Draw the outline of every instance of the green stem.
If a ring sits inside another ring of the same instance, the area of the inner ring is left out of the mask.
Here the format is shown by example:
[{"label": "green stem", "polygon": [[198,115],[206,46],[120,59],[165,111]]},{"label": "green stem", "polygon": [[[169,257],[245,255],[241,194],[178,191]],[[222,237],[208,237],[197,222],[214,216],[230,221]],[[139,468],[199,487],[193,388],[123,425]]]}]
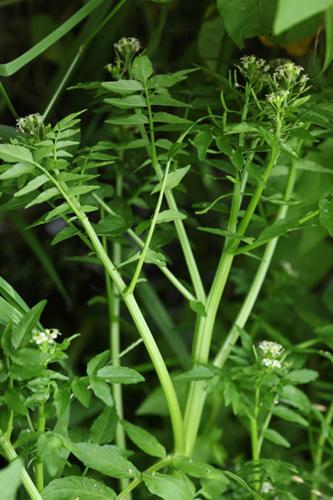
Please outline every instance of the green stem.
[{"label": "green stem", "polygon": [[[111,359],[113,366],[120,366],[120,353],[121,349],[120,342],[120,313],[121,303],[118,290],[112,282],[110,276],[105,269],[105,278],[109,316],[110,334],[109,342]],[[122,388],[122,384],[113,384],[112,389],[115,406],[120,421],[117,424],[115,437],[116,445],[123,449],[126,449],[126,441],[124,429],[120,422],[124,417]],[[122,253],[121,244],[116,241],[112,244],[113,250],[113,261],[116,267],[121,263]],[[116,179],[116,193],[118,197],[122,197],[122,175],[117,172]],[[120,479],[121,488],[128,486],[128,479],[124,478]],[[103,237],[103,246],[106,252],[108,247],[106,237]]]},{"label": "green stem", "polygon": [[0,95],[2,95],[4,101],[9,110],[15,119],[17,120],[19,117],[16,111],[8,94],[2,82],[0,82]]},{"label": "green stem", "polygon": [[[31,500],[43,500],[40,494],[31,478],[24,466],[22,469],[21,478],[22,483]],[[10,441],[4,433],[0,430],[0,447],[2,451],[4,456],[8,462],[12,462],[18,458],[18,456],[15,449],[12,445]]]},{"label": "green stem", "polygon": [[[271,263],[279,238],[277,237],[269,242],[266,247],[260,264],[244,302],[236,318],[232,327],[221,348],[215,358],[214,363],[218,367],[222,368],[229,355],[233,345],[237,342],[239,335],[239,328],[244,328],[245,325],[253,309],[265,279]],[[284,200],[288,202],[293,191],[296,180],[296,173],[297,167],[296,162],[293,162],[289,174],[285,191]],[[289,208],[287,204],[285,205],[281,205],[276,216],[276,221],[286,217]]]},{"label": "green stem", "polygon": [[[198,328],[194,343],[193,356],[194,362],[204,363],[208,363],[211,341],[217,312],[226,283],[230,272],[234,257],[233,253],[237,248],[240,243],[240,239],[245,233],[262,195],[269,178],[271,171],[277,160],[279,152],[277,135],[276,143],[272,147],[270,158],[263,174],[262,181],[257,187],[250,201],[237,231],[237,237],[226,244],[221,256],[217,271],[207,299],[206,310],[206,317],[201,317],[198,324]],[[204,402],[206,397],[205,382],[200,381],[191,383],[186,409],[184,425],[186,430],[185,443],[186,441],[186,453],[191,454],[194,446],[200,423]],[[240,184],[235,185],[230,217],[228,226],[228,230],[232,231],[235,229],[239,212]]]},{"label": "green stem", "polygon": [[92,244],[97,256],[111,278],[116,288],[122,297],[144,343],[148,353],[153,363],[165,395],[170,415],[172,425],[176,451],[180,453],[184,451],[184,439],[183,420],[177,396],[169,373],[161,353],[139,306],[133,294],[126,294],[126,285],[104,248],[93,227],[85,213],[83,212],[77,199],[70,196],[65,185],[61,184],[42,166],[37,163],[35,165],[44,173],[57,188],[60,193],[76,215]]},{"label": "green stem", "polygon": [[[142,481],[142,473],[140,476],[136,478],[129,484],[127,488],[123,489],[117,496],[116,499],[119,500],[125,500],[127,499],[130,492],[139,485]],[[150,467],[143,473],[147,474],[151,474],[165,467],[170,464],[172,460],[172,456],[167,456]]]},{"label": "green stem", "polygon": [[170,165],[170,159],[167,163],[165,172],[160,190],[158,199],[148,233],[146,240],[134,273],[130,284],[128,288],[126,293],[133,293],[141,272],[153,235],[157,222],[158,217],[161,207],[163,200],[165,189],[167,179]]},{"label": "green stem", "polygon": [[[257,381],[256,383],[255,391],[254,412],[254,416],[250,418],[250,428],[251,440],[252,458],[255,468],[257,465],[260,458],[260,448],[258,430],[258,418],[259,414],[260,394],[260,387]],[[254,479],[254,489],[258,492],[260,485],[260,472],[256,471]]]},{"label": "green stem", "polygon": [[[167,266],[161,264],[155,263],[160,270],[165,276],[174,286],[188,301],[192,301],[196,300],[195,296],[188,290],[172,272]],[[132,229],[128,229],[127,233],[136,244],[141,248],[143,248],[145,243]],[[104,210],[108,212],[109,214],[114,215],[115,213],[96,193],[92,193],[92,195]]]},{"label": "green stem", "polygon": [[[320,473],[324,451],[326,441],[329,436],[329,432],[331,427],[331,423],[333,418],[333,401],[331,403],[328,410],[324,420],[322,424],[317,446],[315,447],[315,451],[313,460],[314,464],[314,478]],[[313,491],[319,488],[319,482],[315,479],[313,486]],[[311,500],[314,500],[318,498],[315,494],[311,494]]]},{"label": "green stem", "polygon": [[[179,241],[181,246],[197,299],[203,303],[206,301],[206,296],[200,275],[185,228],[182,220],[177,219],[174,222]],[[147,103],[150,137],[150,153],[153,167],[159,179],[162,180],[163,177],[161,168],[158,160],[155,141],[153,117],[149,94],[147,86],[145,85],[144,89]],[[170,210],[178,211],[177,205],[171,190],[166,190],[165,196]]]},{"label": "green stem", "polygon": [[[44,487],[44,472],[43,463],[38,461],[37,461],[35,469],[35,481],[38,491],[42,491]],[[45,422],[46,422],[44,409],[44,405],[43,403],[39,405],[38,411],[37,432],[40,434],[44,433],[45,429]]]}]

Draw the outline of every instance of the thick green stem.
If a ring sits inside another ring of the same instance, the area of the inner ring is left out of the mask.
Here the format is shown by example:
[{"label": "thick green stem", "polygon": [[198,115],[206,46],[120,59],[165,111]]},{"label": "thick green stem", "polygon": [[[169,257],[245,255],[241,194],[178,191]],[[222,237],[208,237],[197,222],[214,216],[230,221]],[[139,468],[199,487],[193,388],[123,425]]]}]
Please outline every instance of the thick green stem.
[{"label": "thick green stem", "polygon": [[[318,440],[313,459],[314,465],[314,477],[318,476],[320,472],[322,466],[322,462],[325,446],[326,440],[328,439],[332,421],[333,417],[333,401],[329,407],[326,415],[321,427],[320,435]],[[313,485],[313,490],[317,490],[319,486],[319,483],[316,479]],[[317,494],[311,493],[311,500],[314,500],[318,498]]]},{"label": "thick green stem", "polygon": [[120,275],[106,253],[89,220],[85,215],[80,214],[81,222],[88,236],[94,247],[96,253],[120,293],[139,332],[156,370],[167,401],[174,434],[175,444],[175,449],[180,452],[183,448],[184,435],[183,434],[183,424],[182,417],[176,393],[171,378],[159,349],[133,294],[125,294],[126,286]]},{"label": "thick green stem", "polygon": [[[105,269],[105,278],[109,317],[110,338],[109,341],[111,358],[113,366],[120,366],[120,354],[121,350],[120,335],[120,316],[121,302],[118,291],[112,281]],[[120,422],[124,418],[122,384],[113,384],[112,389],[115,406],[120,421],[117,423],[115,439],[116,445],[123,449],[126,449],[126,441],[124,429]],[[112,259],[116,267],[121,263],[122,253],[121,243],[115,241],[112,245]],[[117,172],[116,181],[116,193],[118,197],[122,197],[122,175]],[[128,486],[128,479],[124,478],[119,480],[122,489]],[[103,248],[108,251],[107,237],[103,237]]]},{"label": "thick green stem", "polygon": [[[260,458],[260,449],[258,429],[259,403],[260,405],[260,387],[257,381],[255,391],[254,409],[254,413],[253,417],[250,417],[250,431],[251,439],[252,459],[254,463],[255,468]],[[254,486],[256,491],[258,491],[260,484],[260,472],[256,472],[254,478]]]},{"label": "thick green stem", "polygon": [[[226,283],[230,272],[234,257],[233,253],[238,247],[241,238],[245,233],[262,195],[269,178],[272,169],[275,164],[279,154],[278,141],[272,147],[270,158],[263,174],[262,181],[257,187],[251,199],[243,217],[239,225],[235,239],[231,240],[229,244],[225,245],[211,289],[208,296],[206,307],[206,317],[201,317],[199,321],[193,352],[193,358],[194,362],[204,363],[208,362],[211,342],[217,312]],[[204,402],[206,397],[205,390],[205,383],[201,381],[191,383],[190,388],[185,415],[186,443],[186,453],[191,454],[194,446],[200,423]],[[230,218],[228,226],[228,230],[232,231],[235,227],[237,222],[240,192],[239,184],[236,184],[233,199]]]},{"label": "thick green stem", "polygon": [[[215,358],[214,363],[218,367],[222,368],[231,351],[232,347],[238,339],[239,335],[239,328],[244,328],[245,325],[253,309],[265,279],[271,263],[279,239],[277,236],[267,244],[260,264],[252,283],[251,287],[239,312],[232,327],[221,348]],[[289,174],[284,197],[285,202],[288,202],[293,191],[296,179],[296,162],[293,162]],[[280,206],[276,217],[276,221],[286,217],[288,210],[288,204]]]},{"label": "thick green stem", "polygon": [[117,290],[123,299],[143,341],[154,366],[163,390],[169,410],[175,444],[175,451],[181,453],[184,451],[184,435],[183,420],[177,396],[169,372],[150,329],[136,300],[133,294],[126,294],[126,285],[121,276],[106,252],[101,242],[87,216],[82,210],[78,200],[70,196],[66,186],[60,183],[42,166],[36,163],[36,165],[50,180],[53,183],[74,212],[91,242],[97,256],[109,275]]},{"label": "thick green stem", "polygon": [[[39,461],[36,462],[35,471],[35,481],[38,491],[42,491],[44,487],[44,470],[43,463]],[[45,421],[46,423],[44,408],[44,404],[42,403],[39,407],[38,411],[37,432],[41,434],[44,433],[45,429]]]},{"label": "thick green stem", "polygon": [[[23,466],[21,476],[22,483],[31,500],[43,500],[40,494],[31,478],[26,469]],[[0,447],[2,452],[4,456],[8,462],[12,462],[18,458],[18,456],[15,450],[10,441],[5,434],[0,431]]]}]

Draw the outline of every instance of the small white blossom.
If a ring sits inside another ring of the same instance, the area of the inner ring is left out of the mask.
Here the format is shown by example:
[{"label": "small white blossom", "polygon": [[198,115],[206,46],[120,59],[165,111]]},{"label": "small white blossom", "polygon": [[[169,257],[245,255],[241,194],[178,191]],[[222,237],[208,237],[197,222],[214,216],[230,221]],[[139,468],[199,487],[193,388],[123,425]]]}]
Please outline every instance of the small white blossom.
[{"label": "small white blossom", "polygon": [[42,345],[40,344],[47,343],[48,341],[48,337],[46,333],[42,331],[43,332],[39,332],[36,336],[35,334],[33,338],[37,345]]},{"label": "small white blossom", "polygon": [[124,55],[133,54],[139,52],[141,48],[141,44],[140,42],[137,38],[133,37],[122,37],[119,41],[114,44],[114,48],[116,49],[119,54]]},{"label": "small white blossom", "polygon": [[279,360],[267,358],[263,358],[262,361],[263,366],[271,368],[275,368],[280,369],[282,366],[281,362]]},{"label": "small white blossom", "polygon": [[300,484],[304,484],[304,480],[299,476],[298,475],[294,475],[290,478],[295,482]]},{"label": "small white blossom", "polygon": [[269,493],[272,489],[273,491],[273,487],[272,484],[268,482],[264,482],[262,485],[261,489],[261,493]]},{"label": "small white blossom", "polygon": [[275,358],[281,355],[283,351],[283,347],[281,344],[271,341],[263,340],[265,341],[260,342],[259,344],[259,348],[263,355],[267,356],[268,355],[269,355],[274,358]]},{"label": "small white blossom", "polygon": [[36,136],[42,138],[44,134],[45,128],[42,116],[38,113],[34,113],[21,118],[18,118],[16,124],[16,128],[18,132],[26,134],[32,136]]},{"label": "small white blossom", "polygon": [[61,335],[60,331],[56,328],[52,328],[52,329],[47,328],[43,331],[36,333],[33,338],[34,342],[38,345],[47,344],[53,344],[57,338],[57,337]]}]

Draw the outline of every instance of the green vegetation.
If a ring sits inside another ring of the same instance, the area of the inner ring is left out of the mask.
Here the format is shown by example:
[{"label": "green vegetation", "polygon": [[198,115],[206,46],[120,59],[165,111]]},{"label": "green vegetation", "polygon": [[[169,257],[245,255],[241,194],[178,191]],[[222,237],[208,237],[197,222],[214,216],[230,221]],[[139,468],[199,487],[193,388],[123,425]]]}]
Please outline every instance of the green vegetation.
[{"label": "green vegetation", "polygon": [[[162,498],[166,500],[275,499],[282,500],[332,498],[333,407],[332,386],[333,338],[333,258],[332,109],[333,1],[287,0],[222,0],[192,3],[165,0],[60,2],[57,8],[16,0],[0,1],[8,23],[0,20],[8,62],[0,64],[1,85],[0,166],[2,253],[0,273],[0,414],[1,494],[3,499],[81,500]],[[24,43],[18,42],[14,24],[19,22]]]}]

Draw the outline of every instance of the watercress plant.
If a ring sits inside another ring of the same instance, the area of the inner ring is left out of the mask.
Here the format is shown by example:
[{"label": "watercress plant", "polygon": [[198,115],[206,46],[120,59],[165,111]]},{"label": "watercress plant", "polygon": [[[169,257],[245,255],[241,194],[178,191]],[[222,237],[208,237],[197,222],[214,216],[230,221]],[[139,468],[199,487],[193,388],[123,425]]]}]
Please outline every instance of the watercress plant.
[{"label": "watercress plant", "polygon": [[[311,405],[308,395],[297,386],[315,381],[319,374],[306,366],[310,351],[288,344],[288,334],[280,335],[252,315],[270,269],[279,240],[293,232],[320,225],[332,233],[333,208],[330,189],[319,199],[303,199],[296,185],[314,142],[325,141],[332,118],[312,109],[317,96],[311,97],[308,78],[302,68],[287,60],[267,61],[251,56],[243,57],[225,80],[213,74],[215,93],[206,104],[197,85],[198,69],[187,69],[172,73],[157,73],[136,38],[122,38],[115,46],[115,59],[106,68],[111,80],[75,85],[75,90],[92,92],[92,110],[78,111],[51,125],[39,113],[18,119],[17,133],[10,142],[0,143],[2,210],[30,209],[39,216],[32,225],[61,224],[51,243],[56,245],[75,237],[80,240],[80,255],[74,258],[83,265],[93,266],[91,273],[103,271],[105,286],[103,302],[110,327],[106,349],[89,359],[84,374],[74,370],[65,352],[76,335],[61,337],[57,326],[45,328],[41,324],[45,300],[30,308],[6,281],[0,280],[1,364],[1,451],[10,464],[1,474],[12,480],[7,498],[14,498],[20,480],[31,499],[146,498],[148,493],[165,499],[224,498],[297,498],[297,488],[313,496],[320,486],[325,442],[331,442],[332,403],[325,417]],[[264,444],[291,447],[283,422],[295,424],[303,437],[308,429],[313,445],[313,475],[303,476],[293,463],[264,456]],[[142,384],[147,397],[137,414],[165,408],[171,422],[165,433],[127,420],[127,384]],[[220,447],[231,421],[237,417],[250,445],[233,465],[225,459],[233,453]],[[160,282],[160,274],[175,300],[183,303],[183,313],[191,330],[184,339],[154,285]],[[126,366],[131,354],[143,346],[160,387],[149,395],[151,378],[145,383],[144,367]],[[227,284],[238,282],[246,293],[243,302],[228,312],[223,324],[219,318],[225,314],[224,297]],[[101,121],[95,144],[85,144],[85,128],[91,112],[100,113]],[[206,253],[212,244],[219,252],[218,263],[204,261],[196,255],[198,240]],[[240,261],[251,270],[244,285],[235,265]],[[173,260],[181,258],[186,274],[179,275]],[[204,439],[215,439],[213,452],[204,447]],[[312,165],[312,176],[319,168]],[[167,357],[173,352],[173,364]],[[252,331],[247,331],[250,317]]]}]

